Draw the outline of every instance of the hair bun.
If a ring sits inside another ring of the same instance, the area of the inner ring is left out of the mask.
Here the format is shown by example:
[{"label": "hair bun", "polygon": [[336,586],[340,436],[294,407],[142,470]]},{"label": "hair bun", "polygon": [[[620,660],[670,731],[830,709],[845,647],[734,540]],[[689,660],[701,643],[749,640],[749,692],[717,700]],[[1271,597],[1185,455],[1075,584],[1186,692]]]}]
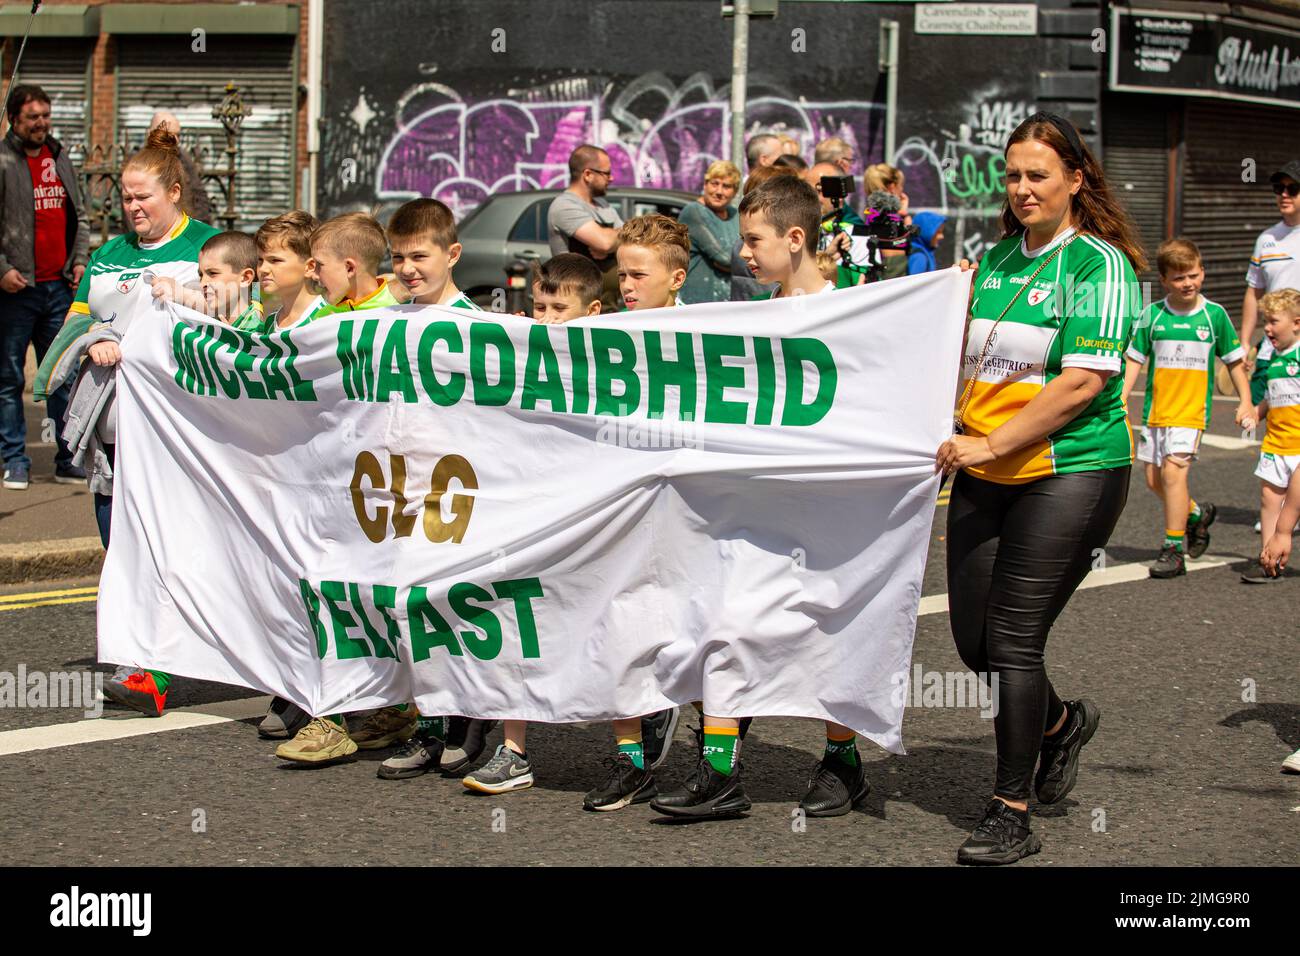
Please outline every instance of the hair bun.
[{"label": "hair bun", "polygon": [[179,153],[179,139],[161,124],[148,131],[145,148],[166,150]]}]

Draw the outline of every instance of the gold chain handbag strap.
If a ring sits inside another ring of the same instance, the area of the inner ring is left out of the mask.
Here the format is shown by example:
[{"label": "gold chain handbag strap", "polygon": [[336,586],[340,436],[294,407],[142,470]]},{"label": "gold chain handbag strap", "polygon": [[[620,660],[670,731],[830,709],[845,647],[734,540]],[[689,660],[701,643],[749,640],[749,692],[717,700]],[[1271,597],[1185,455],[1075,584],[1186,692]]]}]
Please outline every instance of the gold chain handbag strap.
[{"label": "gold chain handbag strap", "polygon": [[1046,267],[1077,235],[1077,232],[1068,237],[1051,252],[1013,296],[993,323],[977,361],[976,369],[963,390],[963,394],[953,421],[955,434],[962,434],[966,410],[973,395],[973,388],[984,366],[996,329],[1023,292],[1029,287]]}]

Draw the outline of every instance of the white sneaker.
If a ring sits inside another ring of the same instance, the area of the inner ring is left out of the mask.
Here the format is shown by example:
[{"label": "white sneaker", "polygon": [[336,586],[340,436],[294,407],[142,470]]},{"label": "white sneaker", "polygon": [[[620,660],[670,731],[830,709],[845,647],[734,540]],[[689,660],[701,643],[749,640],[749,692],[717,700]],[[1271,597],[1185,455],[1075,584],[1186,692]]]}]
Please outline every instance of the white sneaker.
[{"label": "white sneaker", "polygon": [[1282,766],[1284,771],[1287,772],[1300,774],[1300,750],[1297,751],[1284,760]]}]

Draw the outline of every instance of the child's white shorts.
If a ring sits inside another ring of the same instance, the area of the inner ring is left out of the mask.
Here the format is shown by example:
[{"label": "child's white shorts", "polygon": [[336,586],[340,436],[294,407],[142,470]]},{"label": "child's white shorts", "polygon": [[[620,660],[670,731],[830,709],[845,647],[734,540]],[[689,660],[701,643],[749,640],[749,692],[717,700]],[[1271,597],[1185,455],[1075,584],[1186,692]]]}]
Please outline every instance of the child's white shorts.
[{"label": "child's white shorts", "polygon": [[1300,467],[1300,455],[1284,455],[1262,451],[1255,475],[1265,481],[1278,487],[1287,488],[1292,476]]},{"label": "child's white shorts", "polygon": [[1151,463],[1158,467],[1162,465],[1165,458],[1172,455],[1186,455],[1192,460],[1196,459],[1203,430],[1193,428],[1169,426],[1143,426],[1140,431],[1137,457],[1139,461]]}]

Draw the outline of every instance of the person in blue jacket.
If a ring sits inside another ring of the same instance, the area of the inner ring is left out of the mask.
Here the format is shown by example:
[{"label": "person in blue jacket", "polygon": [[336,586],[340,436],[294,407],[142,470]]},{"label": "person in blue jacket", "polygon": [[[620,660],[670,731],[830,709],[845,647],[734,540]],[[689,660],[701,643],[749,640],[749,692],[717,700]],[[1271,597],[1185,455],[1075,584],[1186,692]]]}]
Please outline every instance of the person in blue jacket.
[{"label": "person in blue jacket", "polygon": [[943,215],[933,212],[920,212],[913,215],[913,223],[919,231],[909,244],[908,253],[908,275],[938,270],[935,252],[942,238],[946,219]]}]

